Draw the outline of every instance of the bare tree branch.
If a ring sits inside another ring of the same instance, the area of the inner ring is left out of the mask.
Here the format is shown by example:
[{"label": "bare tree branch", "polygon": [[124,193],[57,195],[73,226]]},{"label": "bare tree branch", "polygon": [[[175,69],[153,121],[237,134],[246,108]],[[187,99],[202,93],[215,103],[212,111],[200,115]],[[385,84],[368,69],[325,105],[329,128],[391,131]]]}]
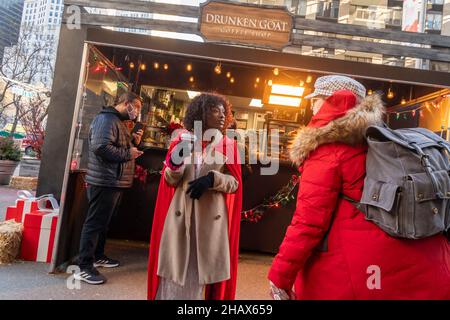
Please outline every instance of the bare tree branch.
[{"label": "bare tree branch", "polygon": [[[48,100],[35,93],[33,97],[23,97],[15,88],[25,89],[15,82],[34,86],[38,84],[39,76],[43,71],[53,77],[53,64],[52,53],[56,47],[49,39],[48,35],[42,27],[28,26],[23,25],[21,29],[17,45],[5,49],[3,61],[0,61],[0,75],[7,79],[0,79],[0,119],[5,118],[6,114],[10,113],[14,114],[13,119],[13,129],[10,131],[12,136],[16,128],[21,122],[34,123],[44,123],[48,112]],[[32,115],[38,118],[30,122],[29,117]]]}]

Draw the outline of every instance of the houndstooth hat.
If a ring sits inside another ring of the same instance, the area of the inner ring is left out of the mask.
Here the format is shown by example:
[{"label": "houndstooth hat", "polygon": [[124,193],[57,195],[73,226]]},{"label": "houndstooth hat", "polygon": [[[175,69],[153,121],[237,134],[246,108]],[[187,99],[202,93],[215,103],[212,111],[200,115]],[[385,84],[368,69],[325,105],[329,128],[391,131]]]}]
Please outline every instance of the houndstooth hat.
[{"label": "houndstooth hat", "polygon": [[330,96],[335,92],[341,90],[349,90],[353,92],[358,98],[363,99],[366,95],[366,88],[362,84],[355,80],[346,76],[334,75],[329,76],[324,76],[317,79],[314,85],[314,92],[304,97],[304,99],[309,99],[319,95]]}]

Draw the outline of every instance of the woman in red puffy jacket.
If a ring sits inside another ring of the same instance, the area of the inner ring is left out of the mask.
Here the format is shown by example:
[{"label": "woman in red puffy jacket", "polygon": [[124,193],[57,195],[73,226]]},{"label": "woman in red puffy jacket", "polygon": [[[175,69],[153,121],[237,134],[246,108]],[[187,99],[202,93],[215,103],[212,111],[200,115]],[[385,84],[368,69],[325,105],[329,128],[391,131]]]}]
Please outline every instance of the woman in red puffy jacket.
[{"label": "woman in red puffy jacket", "polygon": [[269,272],[272,296],[277,299],[450,299],[450,244],[442,234],[419,240],[408,240],[391,237],[374,224],[364,219],[364,215],[341,195],[357,200],[361,198],[365,174],[365,163],[367,147],[364,143],[364,131],[370,125],[381,123],[384,110],[380,97],[376,95],[365,97],[365,89],[361,84],[350,78],[339,76],[327,76],[317,79],[312,101],[314,115],[308,126],[300,130],[291,148],[291,158],[299,168],[301,175],[296,210],[283,242]]}]

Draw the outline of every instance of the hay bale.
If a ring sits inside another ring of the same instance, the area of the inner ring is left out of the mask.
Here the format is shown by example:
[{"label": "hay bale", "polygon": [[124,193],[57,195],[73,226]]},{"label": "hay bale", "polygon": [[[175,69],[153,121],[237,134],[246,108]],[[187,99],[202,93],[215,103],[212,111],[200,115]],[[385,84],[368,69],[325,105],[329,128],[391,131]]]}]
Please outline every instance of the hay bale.
[{"label": "hay bale", "polygon": [[20,190],[35,190],[37,189],[38,179],[37,177],[31,177],[13,176],[11,179],[9,186],[12,188]]},{"label": "hay bale", "polygon": [[4,222],[0,222],[0,264],[5,264],[13,262],[19,254],[22,237],[23,229],[23,225],[12,220],[9,220]]}]

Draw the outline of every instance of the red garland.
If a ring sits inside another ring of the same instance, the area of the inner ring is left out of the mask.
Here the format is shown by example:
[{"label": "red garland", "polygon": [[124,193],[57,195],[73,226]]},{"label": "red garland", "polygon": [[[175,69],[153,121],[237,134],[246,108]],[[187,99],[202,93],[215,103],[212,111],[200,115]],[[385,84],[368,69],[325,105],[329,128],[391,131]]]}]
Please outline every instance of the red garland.
[{"label": "red garland", "polygon": [[134,178],[138,180],[142,183],[144,184],[147,182],[148,172],[148,171],[141,166],[140,165],[136,165],[135,171]]},{"label": "red garland", "polygon": [[287,185],[282,188],[274,195],[268,199],[265,199],[263,203],[249,210],[241,211],[241,220],[246,221],[252,223],[256,223],[260,221],[267,210],[271,208],[278,208],[286,205],[292,200],[296,198],[292,194],[292,193],[299,182],[299,176],[295,175],[292,175],[291,179]]},{"label": "red garland", "polygon": [[172,135],[172,134],[175,130],[182,129],[183,127],[182,125],[177,123],[171,122],[166,129],[166,131],[168,135]]}]

